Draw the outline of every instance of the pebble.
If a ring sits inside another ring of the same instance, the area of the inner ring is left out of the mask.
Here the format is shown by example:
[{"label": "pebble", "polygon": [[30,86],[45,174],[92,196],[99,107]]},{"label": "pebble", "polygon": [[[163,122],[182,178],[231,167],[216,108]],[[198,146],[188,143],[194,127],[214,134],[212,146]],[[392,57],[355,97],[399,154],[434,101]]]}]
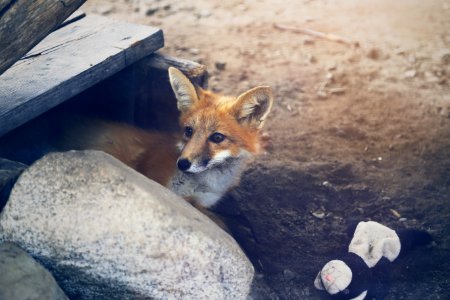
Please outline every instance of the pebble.
[{"label": "pebble", "polygon": [[310,63],[316,63],[317,61],[317,60],[311,53],[307,53],[306,57],[306,61]]},{"label": "pebble", "polygon": [[379,60],[382,56],[382,51],[378,48],[371,48],[367,53],[367,57],[373,60]]},{"label": "pebble", "polygon": [[410,70],[408,70],[404,72],[404,78],[414,78],[416,75],[416,70],[412,69]]},{"label": "pebble", "polygon": [[315,40],[311,38],[306,38],[303,40],[303,44],[306,45],[313,45],[315,42]]},{"label": "pebble", "polygon": [[317,96],[320,96],[318,97],[324,99],[328,97],[328,96],[327,92],[323,90],[319,90],[317,93]]},{"label": "pebble", "polygon": [[296,276],[295,272],[292,271],[288,269],[284,269],[286,270],[283,270],[283,275],[285,279],[285,280],[289,281],[294,279]]},{"label": "pebble", "polygon": [[225,70],[226,66],[226,63],[224,62],[215,62],[215,66],[217,70],[221,71]]},{"label": "pebble", "polygon": [[450,62],[450,49],[448,49],[444,48],[446,49],[441,49],[437,54],[439,62],[443,64],[449,64]]},{"label": "pebble", "polygon": [[196,48],[190,48],[189,51],[191,54],[196,55],[200,54],[200,50]]},{"label": "pebble", "polygon": [[315,217],[319,219],[323,219],[325,217],[325,213],[323,211],[317,210],[319,211],[312,212],[312,215]]},{"label": "pebble", "polygon": [[330,94],[339,95],[341,95],[345,93],[346,91],[347,90],[343,87],[338,87],[334,88],[330,88],[329,91]]},{"label": "pebble", "polygon": [[337,64],[336,62],[332,62],[329,66],[328,64],[327,70],[329,71],[333,71],[337,69]]},{"label": "pebble", "polygon": [[401,218],[401,214],[397,211],[393,209],[389,209],[389,210],[393,216],[397,218]]},{"label": "pebble", "polygon": [[151,16],[158,12],[159,8],[150,8],[146,11],[145,15],[146,13],[146,16]]},{"label": "pebble", "polygon": [[114,7],[112,5],[106,4],[104,5],[98,6],[96,9],[97,12],[102,15],[107,15],[113,12],[114,12]]}]

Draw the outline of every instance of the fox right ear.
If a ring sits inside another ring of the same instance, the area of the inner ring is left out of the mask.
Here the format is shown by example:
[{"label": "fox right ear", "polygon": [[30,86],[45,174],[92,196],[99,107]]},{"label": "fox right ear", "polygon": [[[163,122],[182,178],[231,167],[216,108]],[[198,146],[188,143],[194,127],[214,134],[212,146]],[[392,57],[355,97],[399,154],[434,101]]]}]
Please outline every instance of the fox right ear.
[{"label": "fox right ear", "polygon": [[177,101],[177,107],[180,112],[183,113],[190,109],[198,100],[198,98],[195,87],[191,82],[182,72],[177,69],[173,67],[169,67],[168,71],[170,83],[175,94]]}]

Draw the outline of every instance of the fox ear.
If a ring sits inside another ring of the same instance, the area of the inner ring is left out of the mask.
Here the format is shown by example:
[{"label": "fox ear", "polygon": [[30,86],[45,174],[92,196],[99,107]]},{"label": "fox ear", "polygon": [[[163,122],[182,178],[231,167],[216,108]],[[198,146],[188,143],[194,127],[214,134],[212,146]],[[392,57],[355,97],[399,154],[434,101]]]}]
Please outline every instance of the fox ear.
[{"label": "fox ear", "polygon": [[177,107],[180,112],[183,113],[190,109],[198,100],[198,98],[195,87],[191,82],[182,72],[177,69],[173,67],[169,67],[168,71],[170,83],[175,94],[177,101]]},{"label": "fox ear", "polygon": [[238,121],[246,124],[257,129],[261,129],[264,124],[264,122],[271,109],[273,102],[273,97],[271,88],[267,86],[261,86],[252,89],[242,94],[237,98],[235,103],[233,107],[234,109],[234,113]]}]

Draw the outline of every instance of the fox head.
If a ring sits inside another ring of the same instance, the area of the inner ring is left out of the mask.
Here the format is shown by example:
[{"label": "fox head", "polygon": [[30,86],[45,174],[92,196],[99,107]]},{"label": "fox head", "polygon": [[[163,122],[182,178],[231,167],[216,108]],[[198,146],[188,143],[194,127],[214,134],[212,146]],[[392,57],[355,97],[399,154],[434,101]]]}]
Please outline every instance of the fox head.
[{"label": "fox head", "polygon": [[169,71],[169,79],[177,100],[177,106],[180,113],[180,125],[183,131],[183,137],[180,147],[181,153],[176,164],[181,171],[192,173],[198,173],[230,163],[236,160],[260,152],[260,131],[272,106],[273,98],[270,86],[262,86],[254,88],[236,97],[222,96],[193,85],[187,77],[178,69],[171,67]]}]

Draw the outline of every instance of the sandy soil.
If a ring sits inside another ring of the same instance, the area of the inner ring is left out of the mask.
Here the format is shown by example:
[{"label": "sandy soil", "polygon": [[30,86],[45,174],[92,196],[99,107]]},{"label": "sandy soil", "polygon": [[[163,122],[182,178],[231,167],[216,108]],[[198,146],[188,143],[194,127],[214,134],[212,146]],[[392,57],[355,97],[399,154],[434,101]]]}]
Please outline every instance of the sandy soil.
[{"label": "sandy soil", "polygon": [[[345,228],[353,222],[370,219],[382,222],[394,228],[415,228],[427,230],[433,234],[435,241],[431,247],[420,249],[398,262],[393,270],[393,283],[386,299],[450,299],[450,239],[450,1],[436,0],[423,1],[415,0],[370,0],[236,1],[186,1],[164,0],[154,1],[92,0],[83,7],[85,11],[137,23],[158,26],[164,30],[166,41],[165,53],[200,62],[208,66],[210,73],[210,89],[229,94],[238,94],[253,86],[267,84],[273,87],[277,99],[266,130],[269,141],[266,153],[258,158],[244,177],[240,186],[229,195],[216,210],[227,217],[234,235],[260,272],[253,294],[258,299],[319,299],[312,282],[319,269],[333,254],[346,248]],[[359,43],[359,47],[352,46],[275,28],[279,24],[337,34]]]}]

